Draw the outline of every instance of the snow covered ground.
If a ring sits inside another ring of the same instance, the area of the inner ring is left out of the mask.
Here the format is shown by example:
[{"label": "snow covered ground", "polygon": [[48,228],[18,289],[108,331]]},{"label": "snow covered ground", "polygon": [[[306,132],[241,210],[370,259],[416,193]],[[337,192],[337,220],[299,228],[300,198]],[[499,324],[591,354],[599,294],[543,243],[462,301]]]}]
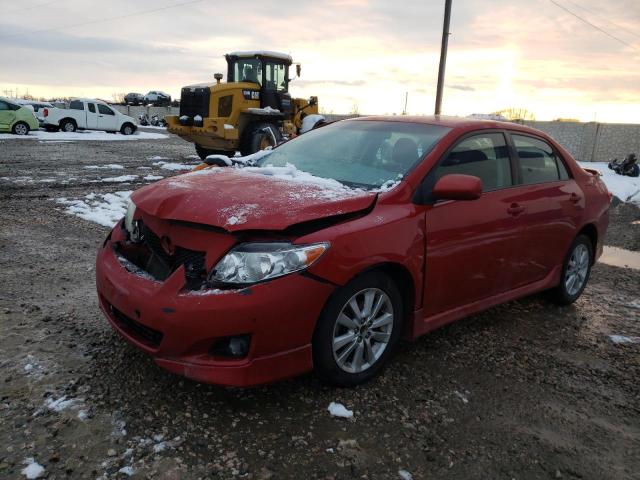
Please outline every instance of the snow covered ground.
[{"label": "snow covered ground", "polygon": [[114,193],[100,194],[91,193],[80,199],[72,200],[63,197],[56,199],[57,203],[66,206],[65,212],[107,227],[112,227],[125,215],[128,201],[132,191],[119,191]]},{"label": "snow covered ground", "polygon": [[138,131],[132,135],[123,135],[119,133],[113,134],[102,131],[87,131],[65,132],[50,132],[40,130],[30,132],[27,136],[23,136],[10,134],[0,134],[0,140],[21,140],[28,139],[56,143],[74,141],[118,141],[141,140],[150,140],[165,139],[169,137],[165,134],[150,132]]},{"label": "snow covered ground", "polygon": [[601,172],[602,178],[610,192],[624,202],[631,202],[640,206],[640,177],[631,177],[619,175],[609,168],[607,162],[577,162],[584,168],[590,168]]}]

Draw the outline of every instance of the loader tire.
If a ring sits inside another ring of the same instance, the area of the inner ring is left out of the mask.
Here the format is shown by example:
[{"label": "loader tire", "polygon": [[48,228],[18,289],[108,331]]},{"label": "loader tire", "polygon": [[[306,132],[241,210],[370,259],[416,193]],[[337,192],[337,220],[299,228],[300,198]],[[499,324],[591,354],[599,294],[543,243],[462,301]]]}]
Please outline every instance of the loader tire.
[{"label": "loader tire", "polygon": [[[247,126],[242,136],[240,143],[240,149],[242,156],[250,155],[266,148],[269,146],[275,147],[282,139],[282,135],[277,125],[269,122],[257,122]],[[273,138],[268,133],[262,130],[270,127],[275,137],[276,141],[275,145],[273,142]]]}]

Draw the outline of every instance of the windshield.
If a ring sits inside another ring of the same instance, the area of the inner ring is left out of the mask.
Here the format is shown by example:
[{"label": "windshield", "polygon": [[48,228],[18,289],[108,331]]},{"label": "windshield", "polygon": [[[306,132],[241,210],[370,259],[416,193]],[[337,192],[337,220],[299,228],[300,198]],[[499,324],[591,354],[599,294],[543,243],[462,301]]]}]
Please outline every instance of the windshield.
[{"label": "windshield", "polygon": [[235,82],[249,82],[262,84],[262,62],[258,59],[245,58],[243,59],[238,59],[234,64],[233,77]]},{"label": "windshield", "polygon": [[289,164],[315,176],[336,180],[348,186],[370,189],[388,187],[403,178],[435,145],[450,129],[442,126],[417,123],[406,123],[391,121],[364,121],[340,122],[308,132],[280,146],[257,161],[257,166],[268,166],[283,167]]}]

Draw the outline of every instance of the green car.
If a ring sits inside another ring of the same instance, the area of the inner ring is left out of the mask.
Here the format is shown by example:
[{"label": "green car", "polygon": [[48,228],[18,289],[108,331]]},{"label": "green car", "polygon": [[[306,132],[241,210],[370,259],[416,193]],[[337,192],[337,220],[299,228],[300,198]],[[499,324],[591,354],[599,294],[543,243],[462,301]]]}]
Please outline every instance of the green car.
[{"label": "green car", "polygon": [[0,132],[10,132],[17,135],[27,135],[30,130],[38,130],[39,124],[31,109],[20,105],[6,98],[0,98]]}]

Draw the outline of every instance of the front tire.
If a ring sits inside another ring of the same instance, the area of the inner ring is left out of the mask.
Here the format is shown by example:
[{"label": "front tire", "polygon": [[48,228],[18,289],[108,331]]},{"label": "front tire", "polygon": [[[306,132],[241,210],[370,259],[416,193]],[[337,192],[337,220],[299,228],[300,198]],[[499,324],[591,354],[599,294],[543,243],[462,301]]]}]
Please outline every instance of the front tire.
[{"label": "front tire", "polygon": [[584,235],[578,235],[569,249],[564,261],[559,285],[550,291],[552,301],[560,305],[569,305],[576,301],[580,296],[587,285],[590,274],[592,263],[594,247],[588,237]]},{"label": "front tire", "polygon": [[235,152],[223,151],[221,150],[209,149],[195,143],[196,152],[200,159],[204,161],[209,155],[219,154],[227,156],[231,158],[235,155]]},{"label": "front tire", "polygon": [[28,124],[24,122],[20,121],[15,124],[12,129],[12,133],[16,135],[25,136],[29,134],[30,128]]},{"label": "front tire", "polygon": [[136,129],[134,125],[130,123],[127,123],[123,124],[120,130],[121,134],[126,135],[132,135],[135,131]]},{"label": "front tire", "polygon": [[[257,122],[247,126],[242,136],[240,143],[240,150],[242,155],[245,156],[253,154],[270,146],[275,147],[282,139],[282,135],[277,125],[269,122]],[[269,128],[273,134],[273,138],[265,129]]]},{"label": "front tire", "polygon": [[359,276],[337,291],[331,296],[318,321],[312,342],[313,363],[315,372],[323,381],[340,386],[353,386],[366,382],[380,372],[397,347],[402,332],[403,306],[401,296],[396,285],[388,276],[380,272],[372,271]]}]

